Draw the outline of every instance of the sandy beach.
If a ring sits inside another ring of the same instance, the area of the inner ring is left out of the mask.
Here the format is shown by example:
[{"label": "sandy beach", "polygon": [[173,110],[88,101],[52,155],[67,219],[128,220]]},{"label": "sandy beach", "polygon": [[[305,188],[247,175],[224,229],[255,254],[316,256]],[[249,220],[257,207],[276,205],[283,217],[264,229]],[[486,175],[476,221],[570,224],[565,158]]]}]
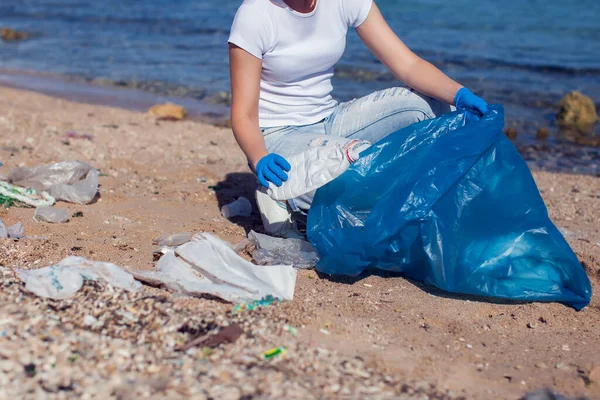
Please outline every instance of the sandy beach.
[{"label": "sandy beach", "polygon": [[[165,398],[223,399],[286,398],[514,399],[547,386],[569,397],[600,398],[600,301],[596,295],[588,307],[579,312],[560,304],[502,302],[449,294],[400,277],[369,276],[358,279],[334,279],[309,271],[299,271],[295,300],[232,316],[232,305],[208,299],[186,298],[150,287],[133,294],[90,282],[72,300],[48,301],[27,293],[10,268],[32,269],[50,265],[70,255],[111,262],[126,268],[152,269],[153,239],[165,233],[206,231],[235,244],[243,240],[250,229],[262,230],[256,207],[251,217],[228,220],[220,216],[219,207],[243,195],[252,200],[255,182],[229,130],[191,121],[159,121],[147,114],[123,109],[76,103],[31,92],[0,87],[0,159],[3,173],[16,166],[31,166],[78,159],[100,169],[100,199],[86,206],[58,202],[56,207],[84,215],[57,226],[33,221],[33,208],[0,209],[0,216],[7,225],[22,221],[26,234],[47,239],[3,240],[0,254],[0,302],[0,398]],[[588,273],[594,292],[600,290],[600,177],[533,172],[552,219],[563,232]],[[236,342],[211,349],[178,350],[193,336],[236,323],[246,332]],[[286,345],[287,355],[265,361],[260,356],[264,351]],[[93,141],[64,138],[67,130],[93,135]],[[90,314],[99,322],[91,326],[84,321]],[[295,336],[285,326],[298,328]]]}]

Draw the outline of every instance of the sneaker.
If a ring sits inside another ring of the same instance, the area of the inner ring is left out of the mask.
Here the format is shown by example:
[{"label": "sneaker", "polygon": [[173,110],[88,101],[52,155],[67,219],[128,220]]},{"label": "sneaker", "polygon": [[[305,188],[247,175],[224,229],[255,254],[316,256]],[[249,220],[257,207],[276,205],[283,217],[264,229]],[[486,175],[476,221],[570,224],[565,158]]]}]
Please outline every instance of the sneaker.
[{"label": "sneaker", "polygon": [[266,234],[286,238],[300,238],[301,236],[295,231],[294,224],[292,220],[292,214],[289,210],[286,202],[272,199],[268,194],[261,190],[256,190],[256,200]]}]

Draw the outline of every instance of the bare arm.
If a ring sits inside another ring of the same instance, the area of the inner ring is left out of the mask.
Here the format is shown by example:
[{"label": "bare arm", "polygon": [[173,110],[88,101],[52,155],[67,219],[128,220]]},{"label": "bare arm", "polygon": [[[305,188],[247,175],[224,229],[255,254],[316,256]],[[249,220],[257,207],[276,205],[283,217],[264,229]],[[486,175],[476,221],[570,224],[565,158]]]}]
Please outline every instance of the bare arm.
[{"label": "bare arm", "polygon": [[258,106],[260,91],[260,77],[262,66],[262,61],[239,47],[229,44],[232,103],[231,108],[231,119],[234,136],[240,147],[254,169],[259,160],[268,154],[258,122]]},{"label": "bare arm", "polygon": [[374,2],[367,18],[357,29],[358,35],[373,54],[401,81],[420,92],[426,95],[453,105],[456,93],[463,86],[450,78],[430,63],[417,56],[401,41],[388,25]]}]

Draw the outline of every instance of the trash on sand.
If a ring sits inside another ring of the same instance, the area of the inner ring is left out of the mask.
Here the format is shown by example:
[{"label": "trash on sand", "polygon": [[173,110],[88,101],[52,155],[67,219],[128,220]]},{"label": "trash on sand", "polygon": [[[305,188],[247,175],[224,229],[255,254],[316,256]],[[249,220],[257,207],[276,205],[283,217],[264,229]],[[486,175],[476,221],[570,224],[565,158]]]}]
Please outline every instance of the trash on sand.
[{"label": "trash on sand", "polygon": [[165,234],[158,238],[153,241],[153,244],[163,247],[166,246],[170,247],[179,246],[188,242],[192,240],[192,233],[186,232],[181,233]]},{"label": "trash on sand", "polygon": [[215,335],[203,334],[197,336],[186,343],[181,349],[181,351],[185,351],[202,344],[204,347],[213,348],[219,346],[220,344],[233,343],[238,340],[238,339],[244,332],[241,326],[237,323],[233,323],[223,329]]},{"label": "trash on sand", "polygon": [[274,348],[263,353],[262,357],[265,359],[270,359],[280,355],[284,356],[287,352],[287,348],[285,346],[281,346],[281,347]]},{"label": "trash on sand", "polygon": [[245,260],[235,253],[229,245],[208,233],[202,233],[194,236],[192,241],[177,248],[176,252],[178,256],[185,260],[206,277],[238,287],[248,292],[250,300],[259,300],[267,295],[286,300],[292,300],[297,273],[291,266],[257,266]]},{"label": "trash on sand", "polygon": [[173,292],[194,296],[202,297],[208,295],[212,295],[231,302],[242,301],[239,299],[246,299],[250,294],[240,288],[227,284],[209,279],[198,272],[189,264],[176,255],[174,251],[169,249],[162,249],[163,255],[155,265],[155,271],[145,271],[137,270],[132,272],[136,279],[154,286],[162,286]]},{"label": "trash on sand", "polygon": [[24,231],[23,226],[21,222],[19,222],[14,225],[10,227],[6,227],[6,226],[0,217],[0,238],[20,239],[24,237]]},{"label": "trash on sand", "polygon": [[233,307],[231,313],[233,314],[237,314],[245,310],[253,311],[259,308],[265,307],[269,306],[275,302],[279,300],[270,295],[265,297],[265,298],[248,303],[240,303]]},{"label": "trash on sand", "polygon": [[284,328],[284,330],[288,332],[294,336],[297,336],[298,332],[297,328],[294,327],[289,325],[285,325]]},{"label": "trash on sand", "polygon": [[81,257],[71,256],[62,260],[58,264],[40,269],[30,270],[17,270],[19,278],[25,282],[25,289],[39,296],[54,299],[63,299],[71,297],[80,289],[86,280],[95,281],[101,279],[115,287],[137,292],[141,287],[141,283],[135,280],[132,274],[111,263],[91,261]]},{"label": "trash on sand", "polygon": [[465,111],[450,113],[438,118],[417,123],[393,133],[361,154],[361,158],[341,176],[317,191],[309,213],[307,235],[321,257],[316,269],[327,274],[358,275],[368,267],[403,273],[407,277],[428,283],[446,291],[527,301],[558,301],[580,310],[589,304],[592,294],[589,278],[568,244],[549,218],[546,208],[526,163],[502,132],[504,117],[502,107],[495,105],[478,121],[466,121]]},{"label": "trash on sand", "polygon": [[45,191],[51,196],[58,200],[81,204],[89,204],[96,196],[98,189],[98,183],[99,171],[90,166],[80,161],[67,161],[49,165],[34,167],[23,167],[12,169],[8,175],[8,181],[15,185],[35,190],[38,193]]},{"label": "trash on sand", "polygon": [[55,199],[47,193],[43,191],[39,193],[34,190],[20,187],[12,185],[8,182],[0,181],[0,204],[7,208],[11,206],[24,206],[22,205],[33,207],[50,206],[55,203]]},{"label": "trash on sand", "polygon": [[38,222],[57,223],[65,223],[69,221],[69,213],[65,210],[52,207],[40,207],[35,210],[34,216],[34,220]]},{"label": "trash on sand", "polygon": [[228,244],[207,233],[202,233],[194,236],[191,241],[178,247],[174,250],[168,248],[162,249],[163,255],[156,264],[154,271],[133,271],[136,278],[152,285],[161,285],[172,291],[195,296],[213,295],[227,301],[237,303],[246,303],[261,299],[269,295],[284,300],[293,300],[297,272],[290,266],[257,266],[245,260],[235,253]]},{"label": "trash on sand", "polygon": [[93,135],[89,134],[83,134],[71,131],[69,131],[65,133],[65,137],[67,138],[74,139],[84,139],[89,141],[93,141]]},{"label": "trash on sand", "polygon": [[520,400],[568,400],[570,399],[557,393],[550,389],[541,389],[536,391],[525,394]]},{"label": "trash on sand", "polygon": [[253,251],[252,256],[255,262],[260,265],[291,265],[296,268],[307,269],[312,268],[319,262],[319,256],[313,246],[307,241],[301,239],[289,238],[277,238],[251,231],[248,235],[248,239],[256,246],[256,250]]},{"label": "trash on sand", "polygon": [[239,197],[237,200],[229,204],[223,206],[221,209],[222,216],[226,218],[230,218],[239,216],[244,217],[249,217],[252,213],[252,206],[250,202],[247,198],[243,197]]}]

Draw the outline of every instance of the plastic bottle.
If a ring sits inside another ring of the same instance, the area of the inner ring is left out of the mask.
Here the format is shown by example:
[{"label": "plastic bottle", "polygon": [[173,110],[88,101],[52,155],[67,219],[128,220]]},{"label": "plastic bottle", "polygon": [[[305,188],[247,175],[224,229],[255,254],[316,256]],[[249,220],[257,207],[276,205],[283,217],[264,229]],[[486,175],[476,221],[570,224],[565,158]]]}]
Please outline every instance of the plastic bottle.
[{"label": "plastic bottle", "polygon": [[278,187],[270,183],[267,193],[275,200],[285,200],[292,199],[322,187],[342,174],[359,158],[360,152],[369,147],[370,143],[366,141],[350,140],[343,138],[335,138],[328,137],[313,141],[307,150],[287,158],[291,166],[288,176],[288,180]]}]

